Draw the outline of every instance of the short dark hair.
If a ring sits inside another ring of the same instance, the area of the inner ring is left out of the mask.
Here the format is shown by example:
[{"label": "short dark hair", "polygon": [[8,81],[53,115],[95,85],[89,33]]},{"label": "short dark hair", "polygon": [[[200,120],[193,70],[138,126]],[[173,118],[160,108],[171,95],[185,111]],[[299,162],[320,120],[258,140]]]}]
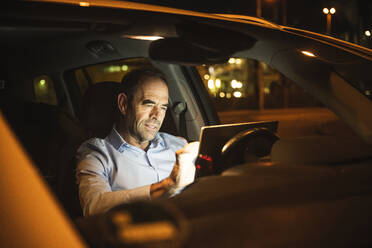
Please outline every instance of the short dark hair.
[{"label": "short dark hair", "polygon": [[153,79],[158,79],[162,80],[167,86],[167,81],[163,72],[156,68],[152,67],[141,67],[143,68],[138,68],[131,71],[124,76],[121,83],[119,91],[124,93],[127,95],[128,101],[129,102],[131,102],[135,93],[137,89],[140,85],[148,80]]}]

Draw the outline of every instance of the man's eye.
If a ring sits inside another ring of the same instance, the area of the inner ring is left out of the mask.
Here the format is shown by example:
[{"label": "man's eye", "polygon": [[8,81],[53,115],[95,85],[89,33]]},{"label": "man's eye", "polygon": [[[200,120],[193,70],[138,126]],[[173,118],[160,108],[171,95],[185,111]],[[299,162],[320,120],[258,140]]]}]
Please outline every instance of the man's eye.
[{"label": "man's eye", "polygon": [[166,106],[162,106],[161,109],[165,111],[166,111],[168,107]]}]

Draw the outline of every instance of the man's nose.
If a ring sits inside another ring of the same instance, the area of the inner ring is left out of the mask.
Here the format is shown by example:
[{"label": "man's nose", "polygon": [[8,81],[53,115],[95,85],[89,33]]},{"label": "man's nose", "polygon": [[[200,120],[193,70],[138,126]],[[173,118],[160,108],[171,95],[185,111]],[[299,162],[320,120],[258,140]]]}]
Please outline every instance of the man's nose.
[{"label": "man's nose", "polygon": [[159,107],[158,106],[154,106],[150,114],[151,119],[155,119],[158,120],[160,119],[161,111]]}]

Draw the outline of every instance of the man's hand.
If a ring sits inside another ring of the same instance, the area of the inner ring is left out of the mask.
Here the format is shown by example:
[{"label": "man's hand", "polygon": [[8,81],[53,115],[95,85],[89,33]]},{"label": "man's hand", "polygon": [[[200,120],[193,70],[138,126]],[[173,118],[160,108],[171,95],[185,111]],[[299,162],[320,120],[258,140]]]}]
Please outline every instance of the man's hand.
[{"label": "man's hand", "polygon": [[166,193],[172,195],[177,192],[184,187],[190,184],[194,181],[195,175],[195,167],[194,163],[197,156],[198,151],[199,147],[199,142],[192,142],[187,144],[181,149],[176,152],[176,162],[172,171],[169,177],[156,184],[152,184],[150,190],[151,197],[154,198],[158,197]]},{"label": "man's hand", "polygon": [[174,168],[177,173],[176,179],[175,182],[175,187],[178,188],[182,188],[190,184],[194,181],[195,177],[195,163],[194,165],[198,152],[199,146],[199,142],[193,142],[186,145],[180,150],[176,151],[177,160],[175,168]]}]

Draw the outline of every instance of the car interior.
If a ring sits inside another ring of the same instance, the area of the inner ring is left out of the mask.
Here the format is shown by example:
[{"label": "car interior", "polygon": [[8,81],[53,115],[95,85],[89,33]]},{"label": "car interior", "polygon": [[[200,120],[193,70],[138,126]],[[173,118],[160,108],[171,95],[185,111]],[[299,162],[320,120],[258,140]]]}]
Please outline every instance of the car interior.
[{"label": "car interior", "polygon": [[[20,14],[11,8],[2,10],[1,41],[3,60],[0,89],[1,111],[43,176],[71,216],[81,216],[74,180],[74,154],[79,145],[85,140],[91,137],[105,137],[114,122],[115,110],[113,97],[124,74],[129,70],[142,66],[156,66],[165,72],[169,81],[170,107],[161,130],[186,138],[190,141],[198,140],[201,126],[219,124],[219,119],[198,74],[193,65],[222,63],[236,52],[245,57],[245,50],[250,57],[270,60],[279,67],[283,61],[279,55],[269,59],[269,51],[255,47],[258,38],[233,30],[219,27],[218,21],[211,23],[198,17],[186,16],[181,21],[170,14],[159,14],[151,26],[148,22],[154,15],[143,11],[137,11],[137,15],[125,10],[75,8],[50,4],[48,14],[41,13],[37,5],[30,3],[29,8]],[[314,144],[322,144],[326,147],[330,146],[325,139],[320,143],[317,137],[315,140],[280,140],[273,145],[272,161],[283,162],[303,161],[307,151],[310,145],[313,150]],[[364,150],[363,156],[369,156],[369,148],[365,150],[357,148],[347,159],[360,156],[359,152]],[[150,36],[159,35],[167,38],[154,41],[142,40],[141,36]],[[324,155],[316,159],[313,154],[307,162],[324,161]],[[66,21],[60,13],[67,11],[72,16]],[[219,39],[222,31],[230,40]],[[270,33],[262,32],[261,36],[270,36]],[[335,153],[331,160],[338,157],[340,153]],[[341,143],[332,141],[333,146]],[[295,154],[301,154],[297,160]],[[317,68],[317,61],[312,67]],[[47,18],[53,21],[44,22]],[[298,56],[289,54],[291,58]]]},{"label": "car interior", "polygon": [[[31,4],[24,16],[15,16],[20,25],[8,20],[1,23],[2,53],[4,57],[1,76],[0,105],[1,111],[43,177],[47,182],[69,214],[73,217],[81,216],[74,176],[75,162],[74,158],[76,150],[83,141],[91,137],[105,137],[113,125],[116,112],[114,95],[123,76],[129,70],[143,66],[155,66],[167,73],[170,95],[170,107],[161,130],[193,140],[198,140],[200,127],[206,123],[215,124],[218,120],[212,111],[202,113],[197,101],[206,101],[206,99],[196,99],[193,92],[204,90],[199,86],[190,84],[189,77],[196,76],[191,73],[185,73],[181,70],[189,70],[175,65],[156,62],[149,58],[148,49],[150,42],[126,37],[127,33],[135,34],[145,28],[151,29],[143,31],[148,35],[153,35],[154,30],[143,24],[132,14],[126,19],[119,18],[114,22],[98,21],[100,16],[120,14],[111,9],[105,13],[98,11],[95,20],[84,19],[85,9],[71,9],[71,14],[79,17],[77,21],[66,21],[58,17],[52,22],[43,22],[37,18],[37,7]],[[58,15],[60,6],[55,6],[53,15]],[[13,14],[10,8],[6,15]],[[164,32],[169,32],[167,25]]]},{"label": "car interior", "polygon": [[[181,194],[163,203],[175,203],[193,225],[190,247],[207,247],[211,238],[204,238],[204,233],[212,233],[215,240],[239,246],[239,237],[245,237],[247,230],[238,225],[235,220],[256,224],[258,228],[247,231],[266,242],[291,241],[288,233],[295,233],[304,240],[318,240],[305,231],[309,229],[322,232],[319,236],[327,234],[322,210],[326,209],[331,222],[344,210],[361,203],[360,211],[365,214],[366,219],[360,218],[356,211],[347,212],[346,219],[339,227],[343,234],[349,231],[346,220],[357,219],[353,233],[354,237],[368,237],[371,200],[369,196],[371,191],[370,181],[371,169],[367,166],[371,160],[372,115],[366,115],[372,106],[370,93],[371,81],[365,70],[371,67],[372,56],[369,50],[339,41],[333,42],[324,36],[277,25],[259,19],[235,20],[220,16],[187,12],[172,13],[162,10],[152,12],[141,9],[88,8],[52,3],[13,3],[0,9],[0,46],[2,57],[0,64],[0,112],[9,125],[41,176],[71,219],[75,220],[82,216],[75,181],[75,152],[82,142],[92,137],[105,137],[116,119],[115,95],[123,77],[130,70],[144,66],[155,66],[167,74],[169,93],[169,107],[161,130],[194,141],[199,140],[201,127],[222,124],[196,66],[228,62],[230,57],[249,58],[265,62],[295,81],[308,92],[317,96],[319,100],[345,122],[340,125],[319,120],[320,127],[308,137],[281,137],[273,132],[262,129],[246,131],[230,139],[221,155],[225,166],[209,177],[197,178],[197,184],[191,185]],[[283,223],[289,223],[295,212],[312,226],[300,230],[296,222],[288,229],[282,228]],[[123,207],[136,211],[150,206],[134,205]],[[301,52],[312,50],[317,56],[310,58]],[[220,226],[233,229],[233,234],[224,236],[227,231]],[[287,234],[280,237],[275,236],[283,229]],[[163,39],[147,40],[160,35]],[[267,239],[266,234],[272,235],[273,239]],[[249,205],[251,212],[244,207]],[[91,222],[81,223],[88,226]],[[89,237],[94,239],[95,232]]]}]

